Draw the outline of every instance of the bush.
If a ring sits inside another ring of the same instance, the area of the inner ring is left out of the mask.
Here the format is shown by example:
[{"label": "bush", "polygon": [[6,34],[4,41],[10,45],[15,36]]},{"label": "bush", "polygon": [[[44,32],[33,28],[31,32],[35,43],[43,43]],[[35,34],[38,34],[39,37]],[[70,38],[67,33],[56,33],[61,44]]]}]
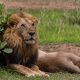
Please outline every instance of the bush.
[{"label": "bush", "polygon": [[6,24],[7,20],[7,15],[5,9],[4,10],[4,5],[2,4],[0,4],[0,34],[4,29],[4,25]]},{"label": "bush", "polygon": [[[0,36],[2,32],[3,33],[4,32],[4,28],[7,22],[8,18],[7,13],[5,9],[4,4],[0,4]],[[0,41],[0,54],[3,53],[12,53],[12,49],[6,47],[7,45],[8,44],[4,41],[1,41],[1,38]]]}]

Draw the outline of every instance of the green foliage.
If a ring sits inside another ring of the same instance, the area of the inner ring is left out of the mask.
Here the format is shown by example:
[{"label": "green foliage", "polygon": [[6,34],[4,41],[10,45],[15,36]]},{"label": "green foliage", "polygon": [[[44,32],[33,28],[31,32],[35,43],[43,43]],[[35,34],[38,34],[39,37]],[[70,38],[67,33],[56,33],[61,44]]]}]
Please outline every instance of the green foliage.
[{"label": "green foliage", "polygon": [[[4,32],[4,29],[8,19],[7,14],[4,8],[4,4],[0,4],[0,33]],[[7,44],[4,40],[3,43],[0,39],[0,53],[12,53],[12,49],[8,48],[6,48]]]},{"label": "green foliage", "polygon": [[5,41],[3,42],[0,41],[0,50],[4,48],[7,44]]},{"label": "green foliage", "polygon": [[4,29],[4,27],[7,21],[7,14],[4,7],[4,4],[0,4],[0,34]]},{"label": "green foliage", "polygon": [[12,53],[12,49],[10,48],[6,48],[7,44],[5,41],[1,42],[0,40],[0,53],[9,53],[7,54]]},{"label": "green foliage", "polygon": [[6,48],[2,51],[5,53],[9,53],[8,54],[13,52],[14,51],[10,48]]}]

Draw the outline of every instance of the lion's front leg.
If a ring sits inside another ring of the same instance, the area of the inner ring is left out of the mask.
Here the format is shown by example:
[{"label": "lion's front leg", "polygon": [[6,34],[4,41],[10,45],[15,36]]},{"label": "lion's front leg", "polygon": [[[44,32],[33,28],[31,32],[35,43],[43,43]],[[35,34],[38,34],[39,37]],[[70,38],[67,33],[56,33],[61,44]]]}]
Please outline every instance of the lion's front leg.
[{"label": "lion's front leg", "polygon": [[41,71],[37,65],[33,65],[35,66],[32,66],[31,70],[35,71],[39,76],[42,76],[49,77],[49,75],[42,71]]},{"label": "lion's front leg", "polygon": [[29,68],[19,64],[10,64],[8,67],[15,70],[20,73],[28,77],[33,76],[35,76],[36,75],[34,71]]}]

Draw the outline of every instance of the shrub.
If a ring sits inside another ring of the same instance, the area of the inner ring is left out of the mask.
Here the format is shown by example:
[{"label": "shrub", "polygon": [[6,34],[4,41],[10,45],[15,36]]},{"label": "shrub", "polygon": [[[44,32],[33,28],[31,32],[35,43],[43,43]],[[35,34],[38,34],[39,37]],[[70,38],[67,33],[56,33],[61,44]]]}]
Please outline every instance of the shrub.
[{"label": "shrub", "polygon": [[[0,36],[2,32],[3,33],[4,32],[4,28],[6,24],[8,19],[7,12],[6,12],[4,4],[0,4]],[[12,49],[8,48],[7,47],[7,43],[5,41],[1,41],[1,37],[0,40],[0,54],[3,53],[12,53]]]}]

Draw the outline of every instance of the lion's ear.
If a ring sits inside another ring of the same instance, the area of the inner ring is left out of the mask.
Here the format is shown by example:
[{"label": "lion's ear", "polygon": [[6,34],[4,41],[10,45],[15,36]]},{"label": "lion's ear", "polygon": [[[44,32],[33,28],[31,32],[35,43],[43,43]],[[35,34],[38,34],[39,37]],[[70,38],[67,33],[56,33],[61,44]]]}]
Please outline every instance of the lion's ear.
[{"label": "lion's ear", "polygon": [[11,27],[15,25],[14,22],[10,21],[8,21],[7,24],[7,26]]},{"label": "lion's ear", "polygon": [[38,19],[36,17],[35,23],[38,24]]},{"label": "lion's ear", "polygon": [[7,26],[13,26],[18,24],[21,18],[16,14],[13,14],[13,15],[9,17],[9,20],[7,24],[9,25]]},{"label": "lion's ear", "polygon": [[33,19],[33,23],[32,26],[33,24],[36,25],[38,24],[38,19],[36,17]]}]

